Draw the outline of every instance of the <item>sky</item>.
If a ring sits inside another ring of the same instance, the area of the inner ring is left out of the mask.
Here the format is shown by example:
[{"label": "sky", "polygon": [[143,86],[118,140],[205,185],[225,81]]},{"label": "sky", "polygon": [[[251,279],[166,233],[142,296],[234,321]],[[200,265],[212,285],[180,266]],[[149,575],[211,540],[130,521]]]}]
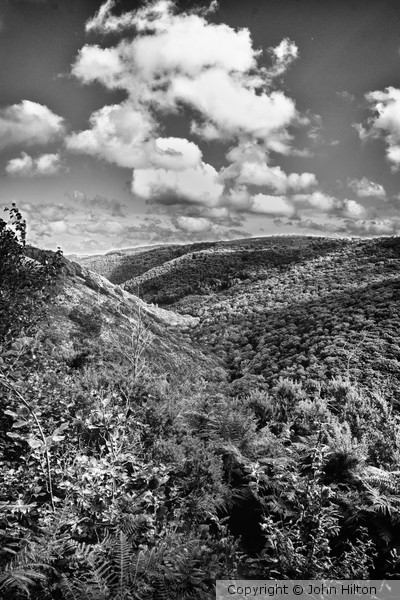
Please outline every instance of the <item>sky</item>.
[{"label": "sky", "polygon": [[369,237],[400,234],[400,11],[396,0],[215,0],[211,1],[169,0],[142,1],[116,0],[0,0],[0,208],[16,202],[28,224],[28,242],[44,248],[61,248],[66,253],[91,254],[132,246],[283,234]]}]

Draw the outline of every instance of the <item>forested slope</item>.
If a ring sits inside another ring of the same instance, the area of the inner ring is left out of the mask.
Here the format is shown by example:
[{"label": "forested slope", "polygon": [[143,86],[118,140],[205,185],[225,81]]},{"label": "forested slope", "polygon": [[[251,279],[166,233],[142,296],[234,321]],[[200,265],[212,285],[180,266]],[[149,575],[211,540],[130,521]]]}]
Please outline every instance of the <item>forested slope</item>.
[{"label": "forested slope", "polygon": [[363,384],[387,388],[393,400],[399,401],[400,349],[398,342],[400,319],[398,304],[400,297],[400,241],[394,238],[384,238],[372,240],[351,240],[283,237],[219,244],[172,260],[124,284],[125,289],[139,289],[146,300],[158,303],[181,313],[199,317],[199,325],[192,330],[192,339],[209,347],[225,361],[233,381],[253,374],[267,387],[275,386],[280,376],[302,381],[311,378],[327,379],[344,374]]}]

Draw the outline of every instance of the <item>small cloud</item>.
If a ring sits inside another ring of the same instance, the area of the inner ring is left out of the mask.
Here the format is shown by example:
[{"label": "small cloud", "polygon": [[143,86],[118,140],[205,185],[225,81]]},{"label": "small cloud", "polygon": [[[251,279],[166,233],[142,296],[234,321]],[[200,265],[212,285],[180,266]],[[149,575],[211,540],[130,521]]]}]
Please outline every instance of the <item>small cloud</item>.
[{"label": "small cloud", "polygon": [[272,166],[268,164],[268,153],[262,145],[249,142],[240,144],[229,151],[227,155],[228,160],[232,161],[231,165],[221,171],[221,177],[224,179],[235,179],[236,184],[242,185],[243,184],[268,187],[279,194],[304,191],[315,187],[318,183],[315,174],[306,172],[286,174],[279,166]]},{"label": "small cloud", "polygon": [[7,174],[13,176],[27,177],[44,176],[51,176],[60,172],[63,168],[59,154],[43,154],[34,159],[27,153],[23,152],[20,157],[9,160],[5,169]]},{"label": "small cloud", "polygon": [[19,144],[24,144],[29,146],[39,144],[46,144],[59,137],[64,133],[64,123],[62,118],[54,113],[46,106],[33,102],[24,99],[22,102],[0,109],[0,149]]},{"label": "small cloud", "polygon": [[284,38],[277,47],[269,49],[274,62],[273,67],[267,73],[272,77],[277,77],[283,75],[298,57],[298,47],[294,42],[287,38]]},{"label": "small cloud", "polygon": [[355,218],[362,218],[366,216],[367,212],[363,206],[357,202],[353,200],[349,200],[345,199],[343,202],[343,210],[344,208],[343,214],[348,217]]},{"label": "small cloud", "polygon": [[370,136],[370,134],[366,128],[360,123],[355,123],[351,125],[357,132],[361,141],[364,142],[368,140]]},{"label": "small cloud", "polygon": [[356,99],[354,95],[349,92],[345,90],[338,92],[336,92],[336,96],[342,100],[348,103],[352,103],[355,102]]},{"label": "small cloud", "polygon": [[308,206],[318,209],[324,212],[334,211],[341,203],[335,198],[324,193],[319,191],[316,191],[310,194],[296,194],[292,196],[292,200],[296,203],[307,207]]},{"label": "small cloud", "polygon": [[366,177],[362,177],[360,180],[356,179],[348,179],[348,185],[354,192],[358,197],[362,198],[373,197],[382,199],[386,198],[386,193],[384,188],[382,185],[367,179]]},{"label": "small cloud", "polygon": [[250,212],[254,213],[273,216],[273,215],[292,216],[296,212],[293,206],[285,197],[279,196],[271,196],[263,194],[258,194],[250,198]]},{"label": "small cloud", "polygon": [[191,233],[203,233],[212,230],[212,224],[211,220],[203,217],[197,217],[199,218],[191,217],[179,216],[176,221],[178,228],[184,231]]}]

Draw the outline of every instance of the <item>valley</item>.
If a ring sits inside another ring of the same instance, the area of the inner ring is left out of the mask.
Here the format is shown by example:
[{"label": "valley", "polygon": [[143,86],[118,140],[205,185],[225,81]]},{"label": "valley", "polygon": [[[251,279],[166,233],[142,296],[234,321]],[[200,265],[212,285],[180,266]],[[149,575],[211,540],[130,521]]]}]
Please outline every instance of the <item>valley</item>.
[{"label": "valley", "polygon": [[374,578],[399,576],[400,527],[399,330],[399,238],[350,239],[285,236],[119,250],[103,256],[66,258],[20,244],[14,234],[4,240],[8,259],[2,262],[2,337],[0,350],[1,420],[0,443],[0,588],[14,598],[50,599],[136,597],[213,598],[215,579],[234,578],[265,579]]}]

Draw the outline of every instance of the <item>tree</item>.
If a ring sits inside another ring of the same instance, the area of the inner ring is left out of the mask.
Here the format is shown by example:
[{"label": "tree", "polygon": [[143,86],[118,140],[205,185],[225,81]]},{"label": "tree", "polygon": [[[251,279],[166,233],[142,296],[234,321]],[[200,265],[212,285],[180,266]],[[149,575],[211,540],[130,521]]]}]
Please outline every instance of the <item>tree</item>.
[{"label": "tree", "polygon": [[4,219],[0,218],[0,313],[2,317],[0,321],[0,345],[7,345],[25,329],[31,325],[33,316],[46,296],[60,271],[63,263],[61,249],[54,253],[37,250],[26,245],[26,223],[14,202],[11,209],[7,208],[3,209],[8,213],[8,218]]}]

